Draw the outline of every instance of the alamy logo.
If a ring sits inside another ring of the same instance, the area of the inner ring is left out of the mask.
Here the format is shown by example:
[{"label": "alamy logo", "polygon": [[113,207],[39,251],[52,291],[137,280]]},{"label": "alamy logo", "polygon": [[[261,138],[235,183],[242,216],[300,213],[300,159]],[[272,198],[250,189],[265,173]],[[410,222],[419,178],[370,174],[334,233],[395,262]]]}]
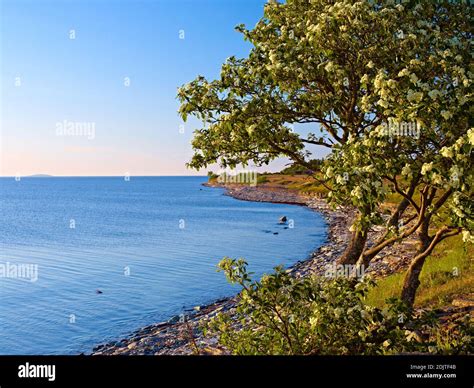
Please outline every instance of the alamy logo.
[{"label": "alamy logo", "polygon": [[218,175],[217,182],[223,184],[235,183],[240,184],[247,184],[251,186],[257,186],[257,181],[258,173],[255,171],[246,170],[242,170],[237,172],[233,171],[224,171]]},{"label": "alamy logo", "polygon": [[412,137],[416,139],[420,139],[420,127],[417,122],[407,122],[401,121],[401,122],[391,119],[389,119],[388,123],[384,123],[382,132],[384,136],[387,136],[391,138],[398,137]]},{"label": "alamy logo", "polygon": [[326,278],[347,277],[355,276],[358,278],[363,278],[365,274],[365,265],[341,264],[332,263],[327,265],[324,275]]},{"label": "alamy logo", "polygon": [[0,263],[0,278],[23,279],[28,280],[35,283],[38,279],[38,264],[18,264],[7,262],[3,263]]},{"label": "alamy logo", "polygon": [[78,122],[66,120],[61,121],[63,122],[56,122],[56,136],[68,136],[87,137],[88,140],[93,140],[95,137],[95,122]]},{"label": "alamy logo", "polygon": [[46,378],[50,381],[55,381],[55,365],[31,365],[27,362],[23,365],[19,365],[18,370],[18,378]]}]

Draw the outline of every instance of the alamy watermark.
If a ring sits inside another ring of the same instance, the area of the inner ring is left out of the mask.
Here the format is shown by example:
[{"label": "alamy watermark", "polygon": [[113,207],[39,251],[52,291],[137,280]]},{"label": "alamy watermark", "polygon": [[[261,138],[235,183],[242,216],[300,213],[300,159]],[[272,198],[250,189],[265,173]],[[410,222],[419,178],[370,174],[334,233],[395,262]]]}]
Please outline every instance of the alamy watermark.
[{"label": "alamy watermark", "polygon": [[38,279],[38,264],[18,264],[7,262],[3,262],[5,263],[0,263],[0,278],[23,279],[28,280],[31,282],[36,282]]},{"label": "alamy watermark", "polygon": [[85,137],[89,140],[93,140],[95,137],[95,122],[80,122],[65,120],[56,123],[56,136],[68,136]]},{"label": "alamy watermark", "polygon": [[391,138],[400,137],[412,137],[416,139],[420,139],[421,128],[419,124],[415,121],[411,122],[397,121],[393,119],[389,119],[387,123],[382,124],[383,127],[382,132],[383,135]]},{"label": "alamy watermark", "polygon": [[238,184],[247,184],[250,186],[256,186],[258,179],[258,175],[257,171],[251,170],[245,170],[235,171],[232,170],[228,171],[224,171],[218,174],[217,182],[221,184],[237,183]]},{"label": "alamy watermark", "polygon": [[363,278],[366,272],[364,265],[340,264],[333,263],[327,265],[325,271],[324,276],[328,278],[345,277],[349,277],[354,276],[358,278]]},{"label": "alamy watermark", "polygon": [[26,363],[18,366],[18,378],[39,378],[46,379],[51,382],[55,381],[55,365],[48,364],[46,365],[41,365],[31,364],[27,361]]}]

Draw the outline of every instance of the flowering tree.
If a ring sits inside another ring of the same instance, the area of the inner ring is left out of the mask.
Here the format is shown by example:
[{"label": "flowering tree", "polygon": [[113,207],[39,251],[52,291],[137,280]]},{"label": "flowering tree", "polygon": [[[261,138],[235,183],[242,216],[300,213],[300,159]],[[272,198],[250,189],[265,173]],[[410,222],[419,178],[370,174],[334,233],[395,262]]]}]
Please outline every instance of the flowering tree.
[{"label": "flowering tree", "polygon": [[[373,257],[387,247],[392,245],[417,232],[420,244],[409,268],[402,292],[402,299],[413,305],[416,290],[419,284],[418,278],[425,260],[440,241],[463,232],[464,241],[472,241],[471,233],[474,229],[473,180],[473,165],[474,128],[469,129],[466,121],[459,120],[455,126],[437,125],[431,129],[425,126],[419,140],[387,138],[383,129],[375,130],[363,140],[352,141],[334,151],[326,169],[326,174],[336,187],[331,194],[332,200],[339,203],[349,199],[356,205],[370,206],[371,212],[363,221],[370,225],[380,224],[385,226],[385,231],[375,243],[369,247],[365,247],[357,264],[367,267]],[[388,194],[399,194],[401,200],[389,217],[384,217],[382,205]],[[330,163],[337,160],[337,164]]]},{"label": "flowering tree", "polygon": [[[451,149],[459,137],[467,136],[466,120],[472,74],[468,71],[469,57],[468,44],[471,32],[467,16],[471,11],[468,6],[458,3],[425,1],[420,4],[406,1],[404,5],[389,1],[375,3],[371,1],[289,0],[283,4],[272,2],[266,5],[264,16],[252,30],[236,27],[253,46],[248,58],[230,58],[223,64],[220,78],[212,81],[199,77],[179,89],[180,111],[183,121],[191,114],[202,120],[203,126],[196,130],[192,143],[195,153],[189,165],[197,169],[218,162],[224,167],[252,163],[263,165],[278,157],[285,156],[307,168],[310,155],[306,145],[319,145],[333,150],[326,173],[327,185],[332,189],[334,203],[350,199],[359,211],[352,229],[352,238],[340,262],[355,263],[362,258],[367,261],[374,253],[366,248],[367,231],[375,223],[380,223],[379,205],[391,189],[403,197],[387,223],[387,235],[376,246],[382,249],[392,243],[394,226],[398,230],[400,219],[408,208],[424,211],[440,192],[429,185],[423,205],[412,199],[418,192],[420,182],[432,177],[431,172],[422,175],[421,170],[441,148]],[[423,132],[423,145],[410,138],[398,139],[394,142],[378,136],[390,119],[414,122],[430,130]],[[315,131],[304,138],[290,128],[292,123],[314,123]],[[398,239],[430,224],[425,217],[419,226],[396,234]],[[414,170],[400,183],[400,173]],[[459,130],[451,134],[448,129],[454,122]],[[452,165],[461,168],[453,158]]]},{"label": "flowering tree", "polygon": [[[402,292],[402,297],[408,304],[413,304],[423,263],[439,242],[462,232],[465,241],[472,240],[471,233],[473,229],[473,161],[474,130],[470,125],[472,98],[472,74],[469,70],[470,62],[470,39],[472,32],[468,18],[455,17],[460,8],[456,6],[434,4],[425,6],[418,5],[413,8],[413,15],[420,13],[423,18],[399,31],[400,45],[405,47],[410,60],[403,63],[403,67],[396,75],[381,67],[374,75],[372,82],[378,96],[373,96],[371,103],[382,107],[388,121],[365,132],[364,137],[352,138],[343,145],[336,147],[327,165],[326,176],[332,183],[332,199],[339,203],[346,203],[349,198],[356,207],[368,209],[359,221],[362,225],[353,225],[354,230],[377,223],[385,225],[385,232],[374,245],[365,248],[359,258],[359,264],[367,266],[373,257],[387,247],[417,232],[420,244],[409,268]],[[399,194],[400,200],[390,217],[383,219],[380,206],[388,194]],[[452,28],[441,28],[434,20],[451,20]],[[421,48],[408,43],[410,35],[414,35]]]}]

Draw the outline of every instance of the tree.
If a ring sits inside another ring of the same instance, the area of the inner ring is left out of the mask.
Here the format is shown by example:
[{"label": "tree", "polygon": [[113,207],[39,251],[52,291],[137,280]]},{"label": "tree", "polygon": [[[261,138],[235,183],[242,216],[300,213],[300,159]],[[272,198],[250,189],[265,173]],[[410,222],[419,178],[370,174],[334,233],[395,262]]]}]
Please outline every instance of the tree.
[{"label": "tree", "polygon": [[[308,144],[319,145],[330,148],[337,143],[344,144],[351,136],[359,136],[369,127],[379,124],[383,119],[376,104],[367,113],[361,109],[362,104],[367,102],[375,92],[372,87],[362,88],[363,77],[381,67],[393,67],[396,63],[392,57],[398,43],[394,36],[399,27],[400,12],[394,7],[381,8],[368,2],[299,1],[291,0],[284,4],[272,3],[266,4],[264,16],[253,30],[246,30],[243,25],[236,28],[254,45],[249,56],[243,59],[229,58],[222,67],[220,80],[208,81],[203,77],[198,77],[177,92],[181,102],[180,113],[184,121],[191,114],[203,121],[203,127],[196,130],[192,143],[195,153],[189,165],[199,169],[217,161],[224,167],[252,162],[258,165],[268,164],[273,159],[284,156],[309,169],[307,160],[309,156],[305,148]],[[366,241],[366,230],[355,231],[350,245],[345,255],[348,261],[356,261]],[[305,139],[291,130],[290,123],[314,123],[321,134],[310,133]]]},{"label": "tree", "polygon": [[[195,131],[192,144],[195,152],[189,166],[200,169],[212,163],[219,163],[224,167],[252,163],[263,165],[278,157],[284,156],[309,169],[307,145],[318,145],[329,148],[339,155],[350,155],[352,149],[367,139],[391,118],[417,120],[416,114],[422,112],[429,118],[432,111],[455,120],[452,109],[440,103],[445,88],[469,87],[472,74],[468,71],[469,55],[468,43],[471,32],[467,15],[471,12],[467,4],[424,1],[421,5],[408,1],[404,5],[389,1],[377,3],[369,1],[289,0],[283,4],[272,2],[265,6],[264,16],[251,31],[242,26],[236,27],[253,46],[249,56],[242,59],[230,58],[223,64],[220,79],[210,81],[201,76],[178,90],[181,105],[179,111],[184,121],[191,114],[202,120],[203,126]],[[383,172],[379,165],[372,173],[364,160],[352,158],[354,166],[365,165],[365,179],[371,179],[366,191],[349,192],[359,214],[352,226],[352,238],[339,262],[346,264],[355,264],[366,249],[367,232],[374,223],[379,223],[378,207],[387,189],[387,179],[379,175],[374,177],[374,172]],[[409,185],[387,227],[387,240],[408,207],[416,207],[411,199],[417,191],[418,183],[414,174],[413,182]],[[329,174],[324,184],[336,194],[346,182],[347,175]],[[290,124],[313,123],[318,132],[303,137],[293,131]],[[470,96],[455,92],[450,102],[466,106]],[[408,142],[401,142],[399,152],[410,152]],[[460,114],[466,116],[466,108],[456,110]],[[396,190],[403,191],[396,182],[391,182]],[[339,162],[332,158],[332,162],[334,168]],[[450,139],[463,135],[457,132]],[[436,193],[424,194],[434,198]],[[431,129],[436,136],[436,125]]]},{"label": "tree", "polygon": [[[411,45],[406,46],[407,56],[412,57],[397,74],[391,74],[381,68],[375,76],[374,85],[379,95],[377,104],[384,108],[389,121],[366,132],[364,137],[354,138],[337,148],[330,157],[326,174],[332,182],[333,199],[342,204],[350,200],[358,207],[369,206],[364,221],[367,225],[384,223],[386,232],[370,247],[365,247],[359,258],[359,265],[368,266],[372,258],[384,249],[417,232],[419,240],[419,247],[411,262],[402,292],[402,299],[412,306],[419,283],[419,276],[425,260],[441,240],[464,232],[464,240],[470,240],[473,229],[473,147],[474,129],[470,128],[472,113],[472,74],[470,70],[470,39],[472,32],[468,18],[460,15],[461,5],[438,5],[434,3],[424,6],[419,5],[412,8],[415,15],[422,12],[423,17],[407,31],[402,31],[401,46],[405,46],[405,41],[412,33],[423,50]],[[390,217],[383,220],[380,206],[388,194],[398,194],[401,198]],[[426,20],[436,20],[437,23],[426,24]]]}]

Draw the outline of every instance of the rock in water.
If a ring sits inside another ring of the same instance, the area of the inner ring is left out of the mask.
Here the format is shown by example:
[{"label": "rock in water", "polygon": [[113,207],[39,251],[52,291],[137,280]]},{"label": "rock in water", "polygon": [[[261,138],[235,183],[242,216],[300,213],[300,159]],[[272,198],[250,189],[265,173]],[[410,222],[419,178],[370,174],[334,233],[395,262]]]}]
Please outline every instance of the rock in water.
[{"label": "rock in water", "polygon": [[180,320],[180,316],[178,315],[176,315],[174,316],[167,321],[167,323],[172,324],[178,323]]},{"label": "rock in water", "polygon": [[286,216],[282,216],[281,218],[280,216],[279,223],[285,223],[287,222],[287,218]]}]

